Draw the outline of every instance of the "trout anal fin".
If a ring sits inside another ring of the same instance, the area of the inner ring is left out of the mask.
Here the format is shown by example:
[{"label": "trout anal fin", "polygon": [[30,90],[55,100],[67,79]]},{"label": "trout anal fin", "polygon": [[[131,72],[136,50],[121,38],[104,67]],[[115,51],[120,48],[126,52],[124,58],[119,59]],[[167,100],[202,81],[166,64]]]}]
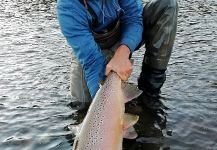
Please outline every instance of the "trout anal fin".
[{"label": "trout anal fin", "polygon": [[130,83],[124,82],[122,82],[122,88],[124,100],[124,103],[128,103],[127,102],[132,100],[137,97],[142,93],[142,91],[138,89],[136,85]]}]

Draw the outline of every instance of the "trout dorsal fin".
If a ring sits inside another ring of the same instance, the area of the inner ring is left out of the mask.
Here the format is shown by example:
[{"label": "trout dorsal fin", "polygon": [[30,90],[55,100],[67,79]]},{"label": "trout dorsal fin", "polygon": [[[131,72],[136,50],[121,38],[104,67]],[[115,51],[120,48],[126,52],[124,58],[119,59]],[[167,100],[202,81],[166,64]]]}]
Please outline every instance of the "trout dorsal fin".
[{"label": "trout dorsal fin", "polygon": [[122,82],[122,88],[124,99],[124,101],[125,103],[132,100],[133,99],[139,96],[142,92],[142,91],[138,89],[136,85],[130,83],[124,82]]},{"label": "trout dorsal fin", "polygon": [[81,124],[75,125],[69,125],[67,126],[70,131],[75,135],[77,135],[75,136],[79,135],[82,125],[82,122]]}]

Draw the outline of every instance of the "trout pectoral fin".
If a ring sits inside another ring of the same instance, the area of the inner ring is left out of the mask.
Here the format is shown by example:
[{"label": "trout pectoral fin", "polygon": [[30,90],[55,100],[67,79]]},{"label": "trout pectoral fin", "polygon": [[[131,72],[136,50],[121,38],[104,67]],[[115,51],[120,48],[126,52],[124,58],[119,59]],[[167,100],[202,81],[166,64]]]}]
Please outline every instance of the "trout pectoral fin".
[{"label": "trout pectoral fin", "polygon": [[125,112],[123,119],[123,126],[124,130],[125,130],[131,127],[136,124],[139,119],[139,116],[126,113]]},{"label": "trout pectoral fin", "polygon": [[72,150],[77,150],[78,144],[79,141],[77,140],[79,140],[78,137],[76,137],[73,144]]},{"label": "trout pectoral fin", "polygon": [[136,132],[134,127],[131,127],[126,130],[124,130],[123,135],[124,138],[129,139],[135,139],[138,135]]},{"label": "trout pectoral fin", "polygon": [[124,101],[125,103],[139,96],[142,92],[142,91],[138,89],[136,85],[124,82],[122,82],[122,88],[124,99]]}]

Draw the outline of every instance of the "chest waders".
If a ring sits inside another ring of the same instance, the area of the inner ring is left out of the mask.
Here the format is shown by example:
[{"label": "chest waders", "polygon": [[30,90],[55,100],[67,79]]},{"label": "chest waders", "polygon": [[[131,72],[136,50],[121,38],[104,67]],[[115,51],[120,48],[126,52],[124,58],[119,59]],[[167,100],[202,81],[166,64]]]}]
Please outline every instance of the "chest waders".
[{"label": "chest waders", "polygon": [[143,92],[138,99],[146,108],[155,109],[157,110],[166,108],[160,100],[160,90],[166,80],[166,76],[165,72],[171,55],[174,42],[176,34],[177,25],[177,21],[178,5],[176,0],[152,0],[146,4],[143,10],[143,22],[144,26],[143,39],[140,45],[145,44],[146,51],[143,60],[142,66],[142,70],[140,76],[138,80],[138,85],[139,89],[143,91]]},{"label": "chest waders", "polygon": [[[91,14],[92,18],[92,22],[91,26],[93,35],[95,40],[102,50],[102,52],[105,56],[108,62],[111,59],[114,54],[114,52],[117,48],[119,44],[118,43],[120,36],[120,21],[118,20],[109,25],[106,30],[105,30],[100,33],[94,32],[94,27],[96,27],[98,23],[96,14],[95,13],[92,9],[86,2],[85,0],[79,0],[90,14]],[[85,80],[84,71],[82,67],[78,61],[73,53],[72,52],[71,59],[70,82],[70,89],[71,95],[78,100],[71,105],[78,107],[80,109],[87,109],[92,99],[89,92],[86,81]]]},{"label": "chest waders", "polygon": [[91,27],[93,36],[96,42],[100,47],[102,49],[108,49],[110,48],[119,41],[120,37],[120,20],[118,19],[107,26],[107,28],[102,31],[100,31],[100,33],[94,31],[94,28],[96,28],[98,24],[97,16],[93,10],[88,4],[86,1],[87,0],[79,0],[84,6],[89,13],[91,14],[92,18],[92,22]]},{"label": "chest waders", "polygon": [[[142,64],[142,68],[138,82],[138,86],[143,92],[138,99],[141,104],[145,107],[152,109],[160,109],[163,107],[165,108],[160,100],[160,90],[166,79],[166,75],[165,73],[171,54],[175,38],[177,25],[177,17],[178,5],[176,0],[152,0],[144,6],[143,13],[143,21],[144,27],[143,38],[137,49],[144,45],[146,49],[143,60]],[[87,88],[86,82],[84,78],[84,74],[82,68],[73,55],[72,60],[71,90],[72,96],[76,97],[80,101],[83,107],[91,102],[91,98]],[[111,31],[102,34],[96,33],[92,30],[93,35],[95,40],[101,47],[102,51],[109,60],[113,55],[108,53],[115,51],[118,45],[116,44],[120,37],[120,22],[118,19],[117,22],[112,24],[109,31]],[[98,24],[96,15],[92,9],[88,5],[85,0],[80,0],[80,1],[93,17],[93,21],[92,28]],[[108,49],[110,50],[103,50]]]}]

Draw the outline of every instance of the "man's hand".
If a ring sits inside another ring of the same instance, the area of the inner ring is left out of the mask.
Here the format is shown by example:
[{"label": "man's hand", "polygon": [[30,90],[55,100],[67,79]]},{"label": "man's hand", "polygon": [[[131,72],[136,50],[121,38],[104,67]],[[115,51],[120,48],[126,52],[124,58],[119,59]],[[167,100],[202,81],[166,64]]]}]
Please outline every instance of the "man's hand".
[{"label": "man's hand", "polygon": [[132,65],[129,59],[130,51],[130,50],[126,45],[122,45],[116,50],[115,54],[108,64],[107,63],[106,70],[106,76],[112,71],[116,72],[122,80],[127,81],[130,76],[132,72]]}]

